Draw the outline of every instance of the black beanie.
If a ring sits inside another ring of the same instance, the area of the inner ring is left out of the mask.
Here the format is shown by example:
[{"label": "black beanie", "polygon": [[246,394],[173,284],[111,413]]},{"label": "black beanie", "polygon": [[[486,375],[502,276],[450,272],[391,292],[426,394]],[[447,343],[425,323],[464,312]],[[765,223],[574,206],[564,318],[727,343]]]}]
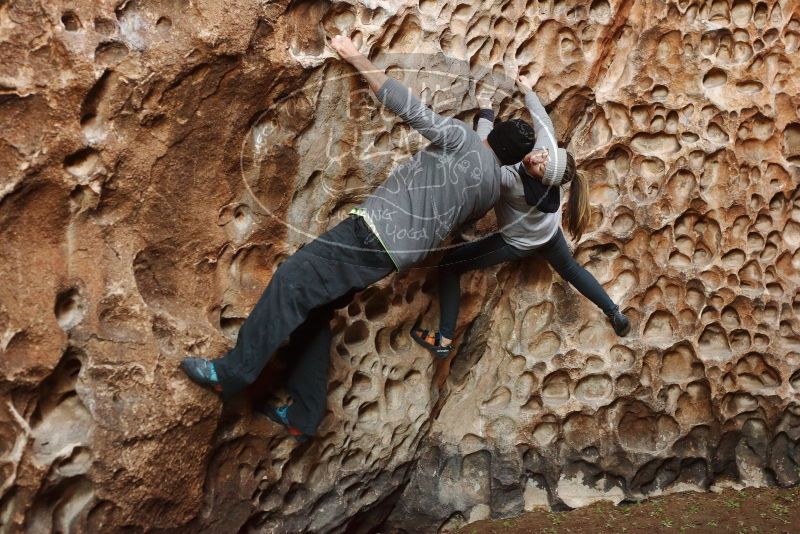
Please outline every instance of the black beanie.
[{"label": "black beanie", "polygon": [[535,134],[531,125],[520,119],[498,122],[488,135],[487,140],[490,146],[500,161],[502,165],[512,165],[521,161],[525,155],[531,151],[534,145],[535,139]]}]

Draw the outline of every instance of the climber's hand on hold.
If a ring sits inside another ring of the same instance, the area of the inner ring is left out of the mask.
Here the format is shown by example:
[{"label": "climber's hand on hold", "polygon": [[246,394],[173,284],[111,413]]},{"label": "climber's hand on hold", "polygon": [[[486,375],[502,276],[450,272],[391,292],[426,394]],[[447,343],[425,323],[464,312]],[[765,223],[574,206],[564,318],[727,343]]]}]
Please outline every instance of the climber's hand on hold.
[{"label": "climber's hand on hold", "polygon": [[382,69],[378,69],[367,57],[360,53],[351,39],[343,35],[337,35],[332,38],[330,45],[341,57],[359,71],[360,74],[365,78],[373,92],[377,92],[387,79],[386,75]]},{"label": "climber's hand on hold", "polygon": [[481,109],[492,109],[491,90],[487,88],[482,84],[477,88],[476,93],[476,99],[478,104]]},{"label": "climber's hand on hold", "polygon": [[331,40],[331,47],[338,53],[341,58],[350,63],[357,58],[362,55],[358,50],[353,42],[350,38],[343,35],[336,35]]},{"label": "climber's hand on hold", "polygon": [[536,86],[541,78],[541,76],[532,74],[529,73],[529,76],[518,74],[516,78],[516,85],[518,89],[524,94],[533,91],[534,86]]},{"label": "climber's hand on hold", "polygon": [[549,158],[549,154],[547,150],[543,148],[538,148],[533,150],[525,156],[532,164],[538,164],[547,162]]}]

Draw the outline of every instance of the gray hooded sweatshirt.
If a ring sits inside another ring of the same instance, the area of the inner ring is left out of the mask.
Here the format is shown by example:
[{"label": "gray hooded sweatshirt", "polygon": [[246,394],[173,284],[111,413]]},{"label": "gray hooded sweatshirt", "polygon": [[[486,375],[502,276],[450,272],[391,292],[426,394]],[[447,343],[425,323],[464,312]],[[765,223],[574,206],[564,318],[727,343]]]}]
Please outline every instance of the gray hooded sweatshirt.
[{"label": "gray hooded sweatshirt", "polygon": [[428,140],[430,144],[393,170],[389,177],[353,212],[363,217],[371,229],[378,237],[400,272],[420,262],[440,245],[452,231],[467,221],[480,219],[499,199],[502,174],[501,165],[494,153],[470,127],[460,120],[441,116],[425,106],[398,80],[389,78],[376,93],[378,99]]}]

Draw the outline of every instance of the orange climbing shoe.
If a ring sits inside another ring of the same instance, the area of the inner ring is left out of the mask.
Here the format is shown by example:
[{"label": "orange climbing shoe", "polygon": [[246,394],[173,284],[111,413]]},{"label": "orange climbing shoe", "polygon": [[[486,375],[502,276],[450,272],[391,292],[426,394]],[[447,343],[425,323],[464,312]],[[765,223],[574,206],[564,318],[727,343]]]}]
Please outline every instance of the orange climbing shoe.
[{"label": "orange climbing shoe", "polygon": [[446,359],[450,354],[452,347],[452,343],[447,345],[442,345],[442,338],[440,332],[431,332],[415,327],[410,332],[411,337],[420,345],[425,348],[434,355],[437,359]]}]

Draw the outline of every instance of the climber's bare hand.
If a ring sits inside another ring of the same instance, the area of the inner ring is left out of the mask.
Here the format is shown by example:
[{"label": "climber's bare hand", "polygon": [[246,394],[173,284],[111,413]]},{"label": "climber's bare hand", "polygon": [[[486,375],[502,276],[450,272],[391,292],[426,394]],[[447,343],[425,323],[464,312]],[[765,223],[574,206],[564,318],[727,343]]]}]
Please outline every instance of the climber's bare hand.
[{"label": "climber's bare hand", "polygon": [[526,76],[522,75],[518,75],[516,79],[516,83],[518,87],[521,91],[530,91],[532,87],[530,80]]},{"label": "climber's bare hand", "polygon": [[339,55],[359,72],[369,85],[372,91],[377,93],[388,78],[383,69],[377,68],[367,57],[360,53],[356,45],[350,38],[343,35],[336,35],[331,40],[330,45]]},{"label": "climber's bare hand", "polygon": [[531,164],[545,163],[549,160],[549,153],[546,149],[541,148],[535,149],[526,155],[525,158],[529,160]]},{"label": "climber's bare hand", "polygon": [[342,59],[349,62],[361,55],[355,45],[350,38],[343,35],[337,35],[332,38],[331,43],[331,47],[339,54]]}]

